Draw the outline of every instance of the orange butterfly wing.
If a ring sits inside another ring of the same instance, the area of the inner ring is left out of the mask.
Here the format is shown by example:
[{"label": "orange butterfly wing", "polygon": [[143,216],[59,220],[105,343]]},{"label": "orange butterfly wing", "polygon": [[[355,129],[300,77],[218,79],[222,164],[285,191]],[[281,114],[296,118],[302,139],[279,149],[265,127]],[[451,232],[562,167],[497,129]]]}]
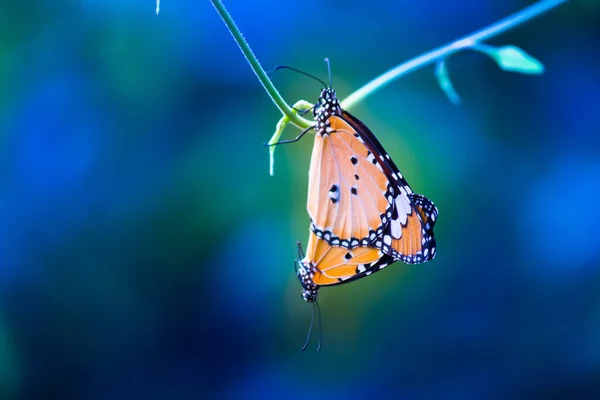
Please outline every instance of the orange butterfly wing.
[{"label": "orange butterfly wing", "polygon": [[323,240],[318,238],[312,231],[309,238],[305,257],[301,261],[309,273],[313,273],[312,279],[313,283],[318,286],[327,286],[336,285],[349,282],[371,274],[394,262],[394,260],[385,254],[379,249],[368,247],[361,247],[351,250],[340,247],[333,247]]},{"label": "orange butterfly wing", "polygon": [[309,173],[309,183],[307,209],[312,222],[311,229],[317,236],[326,240],[329,244],[350,249],[368,245],[381,235],[392,214],[390,183],[384,172],[368,149],[359,138],[356,130],[341,118],[332,115],[328,120],[327,134],[316,133]]},{"label": "orange butterfly wing", "polygon": [[344,110],[343,117],[360,134],[361,142],[375,154],[387,179],[392,183],[391,198],[388,194],[388,200],[392,205],[392,217],[383,234],[372,244],[395,259],[410,264],[426,262],[434,258],[436,251],[436,243],[433,228],[438,215],[438,211],[434,204],[424,196],[413,193],[409,185],[400,172],[398,168],[371,131],[360,121]]},{"label": "orange butterfly wing", "polygon": [[310,169],[307,208],[311,221],[311,231],[330,245],[351,249],[361,246],[374,246],[395,259],[411,264],[426,262],[435,256],[435,239],[432,228],[437,216],[437,209],[430,200],[413,192],[395,164],[373,133],[359,120],[341,108],[333,90],[327,87],[322,92],[318,102],[316,132]]},{"label": "orange butterfly wing", "polygon": [[424,263],[433,259],[436,253],[436,242],[433,229],[438,213],[437,208],[426,197],[416,194],[408,195],[412,202],[413,208],[410,214],[400,217],[395,213],[389,225],[382,236],[374,244],[376,248],[381,248],[384,253],[389,255],[395,259],[410,264]]}]

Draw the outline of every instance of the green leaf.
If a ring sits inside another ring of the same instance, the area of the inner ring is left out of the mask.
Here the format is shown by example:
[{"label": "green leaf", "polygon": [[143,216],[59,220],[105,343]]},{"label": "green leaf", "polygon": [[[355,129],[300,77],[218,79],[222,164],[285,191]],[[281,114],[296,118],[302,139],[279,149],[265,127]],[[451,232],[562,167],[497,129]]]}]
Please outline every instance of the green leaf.
[{"label": "green leaf", "polygon": [[528,54],[523,50],[515,46],[496,47],[485,45],[475,45],[473,48],[486,54],[495,60],[499,67],[506,71],[517,72],[525,74],[540,74],[544,72],[544,67],[542,63]]},{"label": "green leaf", "polygon": [[445,93],[449,99],[454,105],[459,105],[461,100],[460,97],[455,90],[451,81],[449,77],[447,68],[444,58],[436,63],[435,74],[438,82],[441,88]]}]

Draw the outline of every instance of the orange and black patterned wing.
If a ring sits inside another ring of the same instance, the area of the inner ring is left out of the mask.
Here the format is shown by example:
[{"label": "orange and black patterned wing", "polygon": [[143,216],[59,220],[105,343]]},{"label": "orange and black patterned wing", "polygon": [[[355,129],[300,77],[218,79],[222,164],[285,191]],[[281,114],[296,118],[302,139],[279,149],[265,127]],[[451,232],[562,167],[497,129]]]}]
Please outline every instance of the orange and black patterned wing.
[{"label": "orange and black patterned wing", "polygon": [[307,271],[312,277],[312,283],[317,286],[328,286],[337,285],[350,282],[372,274],[382,269],[395,261],[395,260],[378,249],[370,247],[359,247],[351,250],[340,247],[334,247],[330,245],[324,240],[319,238],[311,231],[305,257],[301,261],[301,265],[305,267]]},{"label": "orange and black patterned wing", "polygon": [[436,241],[433,231],[433,227],[437,218],[437,208],[428,199],[421,195],[415,194],[408,195],[413,202],[412,212],[407,215],[399,214],[395,213],[390,223],[382,236],[376,243],[376,247],[381,248],[384,253],[389,255],[395,259],[410,264],[424,263],[433,259],[436,253]]},{"label": "orange and black patterned wing", "polygon": [[414,193],[394,162],[369,128],[356,118],[342,109],[331,87],[322,91],[318,104],[315,141],[309,174],[308,212],[311,220],[311,231],[329,245],[352,249],[361,246],[374,246],[395,259],[414,264],[430,260],[435,254],[435,240],[432,228],[438,213],[437,209],[429,199]]},{"label": "orange and black patterned wing", "polygon": [[307,208],[311,221],[311,231],[330,245],[350,249],[371,244],[382,235],[384,229],[391,219],[393,210],[393,185],[389,180],[373,155],[360,139],[359,135],[354,128],[340,117],[331,115],[325,119],[321,128],[317,129],[310,166]]},{"label": "orange and black patterned wing", "polygon": [[429,261],[435,257],[436,251],[436,243],[433,228],[438,215],[437,207],[429,199],[424,196],[414,193],[394,162],[372,132],[360,121],[344,110],[343,117],[360,135],[360,139],[364,144],[374,155],[383,172],[392,185],[388,191],[392,194],[387,198],[392,207],[392,218],[386,226],[383,235],[377,237],[373,245],[394,258],[409,264],[415,264]]},{"label": "orange and black patterned wing", "polygon": [[438,216],[438,210],[436,206],[429,199],[422,195],[418,194],[411,194],[409,196],[413,204],[419,213],[421,219],[425,225],[426,230],[430,230],[432,231]]}]

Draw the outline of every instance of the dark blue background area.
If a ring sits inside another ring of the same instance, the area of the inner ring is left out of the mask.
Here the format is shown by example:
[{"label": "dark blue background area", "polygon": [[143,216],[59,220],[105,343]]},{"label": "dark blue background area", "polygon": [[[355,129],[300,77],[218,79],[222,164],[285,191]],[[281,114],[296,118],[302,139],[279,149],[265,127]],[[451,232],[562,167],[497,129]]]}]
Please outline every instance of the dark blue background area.
[{"label": "dark blue background area", "polygon": [[[333,398],[476,399],[600,398],[600,212],[597,205],[600,194],[600,5],[594,1],[571,2],[486,42],[491,45],[517,45],[547,67],[543,75],[524,75],[500,70],[494,61],[475,51],[459,53],[448,60],[449,73],[463,103],[456,108],[438,87],[431,66],[413,72],[362,101],[352,110],[377,136],[415,190],[433,200],[439,209],[437,258],[428,264],[407,267],[399,262],[374,276],[320,292],[325,343],[318,354],[313,343],[300,353],[313,309],[303,301],[293,267],[297,240],[307,243],[306,195],[312,136],[275,152],[275,176],[269,176],[268,141],[280,117],[209,1],[163,1],[159,17],[150,1],[13,2],[3,5],[0,15],[0,399],[143,399],[254,398],[329,399]],[[266,70],[283,63],[326,79],[325,56],[331,60],[334,87],[342,99],[388,69],[419,54],[481,28],[532,3],[524,1],[485,2],[349,1],[231,1],[225,4]],[[320,84],[291,71],[277,71],[271,78],[288,103],[317,100]],[[289,126],[283,137],[292,138],[299,130]]]}]

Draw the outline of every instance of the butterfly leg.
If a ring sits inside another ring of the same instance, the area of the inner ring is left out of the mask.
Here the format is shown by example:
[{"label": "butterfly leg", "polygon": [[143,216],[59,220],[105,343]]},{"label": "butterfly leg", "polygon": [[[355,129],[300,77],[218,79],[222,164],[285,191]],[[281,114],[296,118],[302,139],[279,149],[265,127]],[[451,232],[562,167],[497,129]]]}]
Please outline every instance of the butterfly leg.
[{"label": "butterfly leg", "polygon": [[277,142],[270,144],[265,142],[264,145],[268,147],[281,144],[285,144],[297,142],[299,140],[309,131],[315,127],[316,126],[310,126],[301,132],[296,138],[288,140],[285,140]]},{"label": "butterfly leg", "polygon": [[316,104],[308,108],[299,109],[299,108],[292,107],[292,109],[296,111],[298,115],[303,116],[307,114],[310,111],[316,108],[318,104]]}]

